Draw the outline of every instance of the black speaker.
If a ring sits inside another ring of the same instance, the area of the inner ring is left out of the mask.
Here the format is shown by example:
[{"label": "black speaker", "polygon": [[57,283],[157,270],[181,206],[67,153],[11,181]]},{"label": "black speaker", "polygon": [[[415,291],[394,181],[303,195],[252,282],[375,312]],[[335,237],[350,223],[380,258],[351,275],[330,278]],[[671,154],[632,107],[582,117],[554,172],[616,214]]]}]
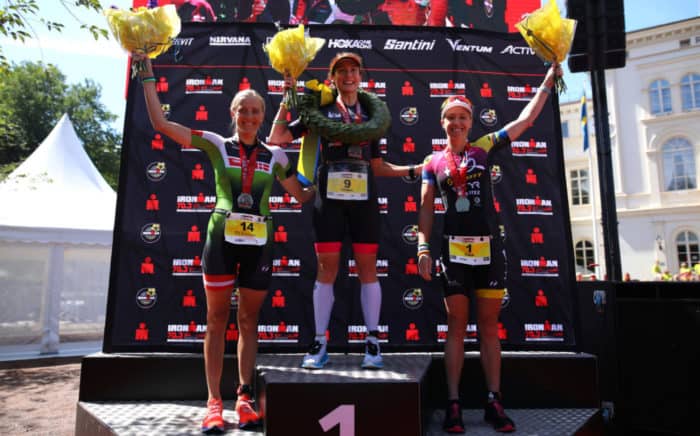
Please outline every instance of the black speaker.
[{"label": "black speaker", "polygon": [[618,424],[633,434],[637,434],[641,431],[652,431],[664,434],[684,435],[698,434],[697,418],[700,413],[700,375],[698,371],[700,367],[700,293],[696,284],[679,282],[629,282],[617,284],[616,333],[620,396],[616,406]]},{"label": "black speaker", "polygon": [[626,42],[623,0],[567,0],[567,17],[578,21],[568,60],[570,72],[580,72],[595,69],[607,69],[624,67],[626,59]]}]

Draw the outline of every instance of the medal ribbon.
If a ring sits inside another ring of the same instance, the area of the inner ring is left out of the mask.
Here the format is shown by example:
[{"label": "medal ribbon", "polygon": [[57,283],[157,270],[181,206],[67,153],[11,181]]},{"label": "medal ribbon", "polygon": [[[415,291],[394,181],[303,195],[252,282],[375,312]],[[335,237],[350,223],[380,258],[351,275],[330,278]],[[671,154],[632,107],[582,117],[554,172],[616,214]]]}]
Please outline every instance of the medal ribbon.
[{"label": "medal ribbon", "polygon": [[[344,123],[349,124],[351,123],[349,111],[344,103],[341,98],[339,93],[336,99],[336,105],[341,114],[343,118]],[[359,125],[362,121],[361,107],[358,100],[355,105],[355,117],[354,122]]]},{"label": "medal ribbon", "polygon": [[[445,153],[447,166],[453,181],[453,186],[456,192],[459,197],[467,197],[466,186],[466,173],[467,169],[466,166],[460,166],[458,169],[455,161],[461,163],[461,159],[448,148],[445,148]],[[468,154],[465,148],[465,156]]]},{"label": "medal ribbon", "polygon": [[245,149],[245,145],[241,142],[239,142],[239,153],[241,165],[241,175],[242,191],[243,193],[250,194],[256,166],[258,148],[257,147],[257,141],[255,148],[252,152],[249,159]]}]

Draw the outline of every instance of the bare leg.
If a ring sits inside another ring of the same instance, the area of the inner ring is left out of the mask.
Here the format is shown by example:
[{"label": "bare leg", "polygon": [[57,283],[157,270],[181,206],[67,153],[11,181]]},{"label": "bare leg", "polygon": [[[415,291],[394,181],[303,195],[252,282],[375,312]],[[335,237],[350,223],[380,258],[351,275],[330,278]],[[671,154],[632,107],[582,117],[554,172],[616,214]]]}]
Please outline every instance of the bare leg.
[{"label": "bare leg", "polygon": [[207,331],[205,336],[204,347],[205,370],[208,389],[208,399],[221,399],[220,385],[223,366],[223,360],[225,345],[225,331],[229,316],[231,294],[233,289],[226,290],[206,291],[207,307]]},{"label": "bare leg", "polygon": [[237,317],[238,318],[239,338],[237,346],[237,351],[239,375],[239,382],[243,385],[251,385],[253,380],[256,355],[258,347],[257,332],[258,320],[259,312],[267,294],[266,290],[255,290],[247,288],[240,288],[240,294]]},{"label": "bare leg", "polygon": [[447,314],[448,329],[444,355],[448,393],[448,399],[459,399],[459,386],[464,359],[464,339],[469,313],[469,299],[464,295],[457,294],[445,297],[445,303]]},{"label": "bare leg", "polygon": [[481,362],[485,377],[487,389],[493,392],[500,392],[501,354],[501,345],[498,336],[498,319],[501,307],[501,298],[478,298],[477,303],[477,320],[480,343],[480,350]]}]

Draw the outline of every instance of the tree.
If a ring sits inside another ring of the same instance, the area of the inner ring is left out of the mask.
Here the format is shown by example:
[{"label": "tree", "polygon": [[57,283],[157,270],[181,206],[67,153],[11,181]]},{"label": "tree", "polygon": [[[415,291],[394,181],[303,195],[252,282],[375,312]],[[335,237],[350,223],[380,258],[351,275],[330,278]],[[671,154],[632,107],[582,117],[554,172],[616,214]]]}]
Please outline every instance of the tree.
[{"label": "tree", "polygon": [[2,178],[34,151],[50,132],[63,114],[68,113],[83,144],[87,153],[110,185],[116,189],[119,173],[121,135],[108,125],[116,119],[116,115],[110,113],[100,101],[102,87],[88,79],[79,84],[67,85],[65,76],[53,65],[26,62],[19,65],[12,65],[5,78],[0,84],[0,177]]},{"label": "tree", "polygon": [[[31,37],[31,32],[35,33],[30,22],[36,19],[50,31],[62,32],[65,24],[41,17],[39,5],[37,0],[5,0],[4,6],[0,6],[0,34],[22,42]],[[108,31],[95,25],[83,24],[72,11],[76,8],[82,8],[98,12],[102,10],[99,0],[59,0],[62,4],[80,24],[80,28],[89,31],[96,40],[100,37],[108,38]],[[0,46],[0,73],[5,73],[10,66]]]}]

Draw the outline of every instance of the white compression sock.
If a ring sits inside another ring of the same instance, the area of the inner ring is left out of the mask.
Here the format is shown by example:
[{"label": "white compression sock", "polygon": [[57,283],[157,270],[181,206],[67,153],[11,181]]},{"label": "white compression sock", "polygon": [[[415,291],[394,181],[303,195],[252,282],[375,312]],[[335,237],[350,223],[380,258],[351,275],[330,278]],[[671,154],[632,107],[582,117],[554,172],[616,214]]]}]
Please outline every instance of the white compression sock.
[{"label": "white compression sock", "polygon": [[374,282],[372,283],[365,283],[361,284],[361,303],[364,320],[368,332],[377,331],[380,315],[382,294],[379,282]]},{"label": "white compression sock", "polygon": [[315,333],[318,341],[318,337],[323,336],[324,340],[321,343],[325,343],[325,334],[329,323],[334,301],[333,284],[327,284],[316,281],[314,285],[313,294],[314,317],[315,323]]}]

